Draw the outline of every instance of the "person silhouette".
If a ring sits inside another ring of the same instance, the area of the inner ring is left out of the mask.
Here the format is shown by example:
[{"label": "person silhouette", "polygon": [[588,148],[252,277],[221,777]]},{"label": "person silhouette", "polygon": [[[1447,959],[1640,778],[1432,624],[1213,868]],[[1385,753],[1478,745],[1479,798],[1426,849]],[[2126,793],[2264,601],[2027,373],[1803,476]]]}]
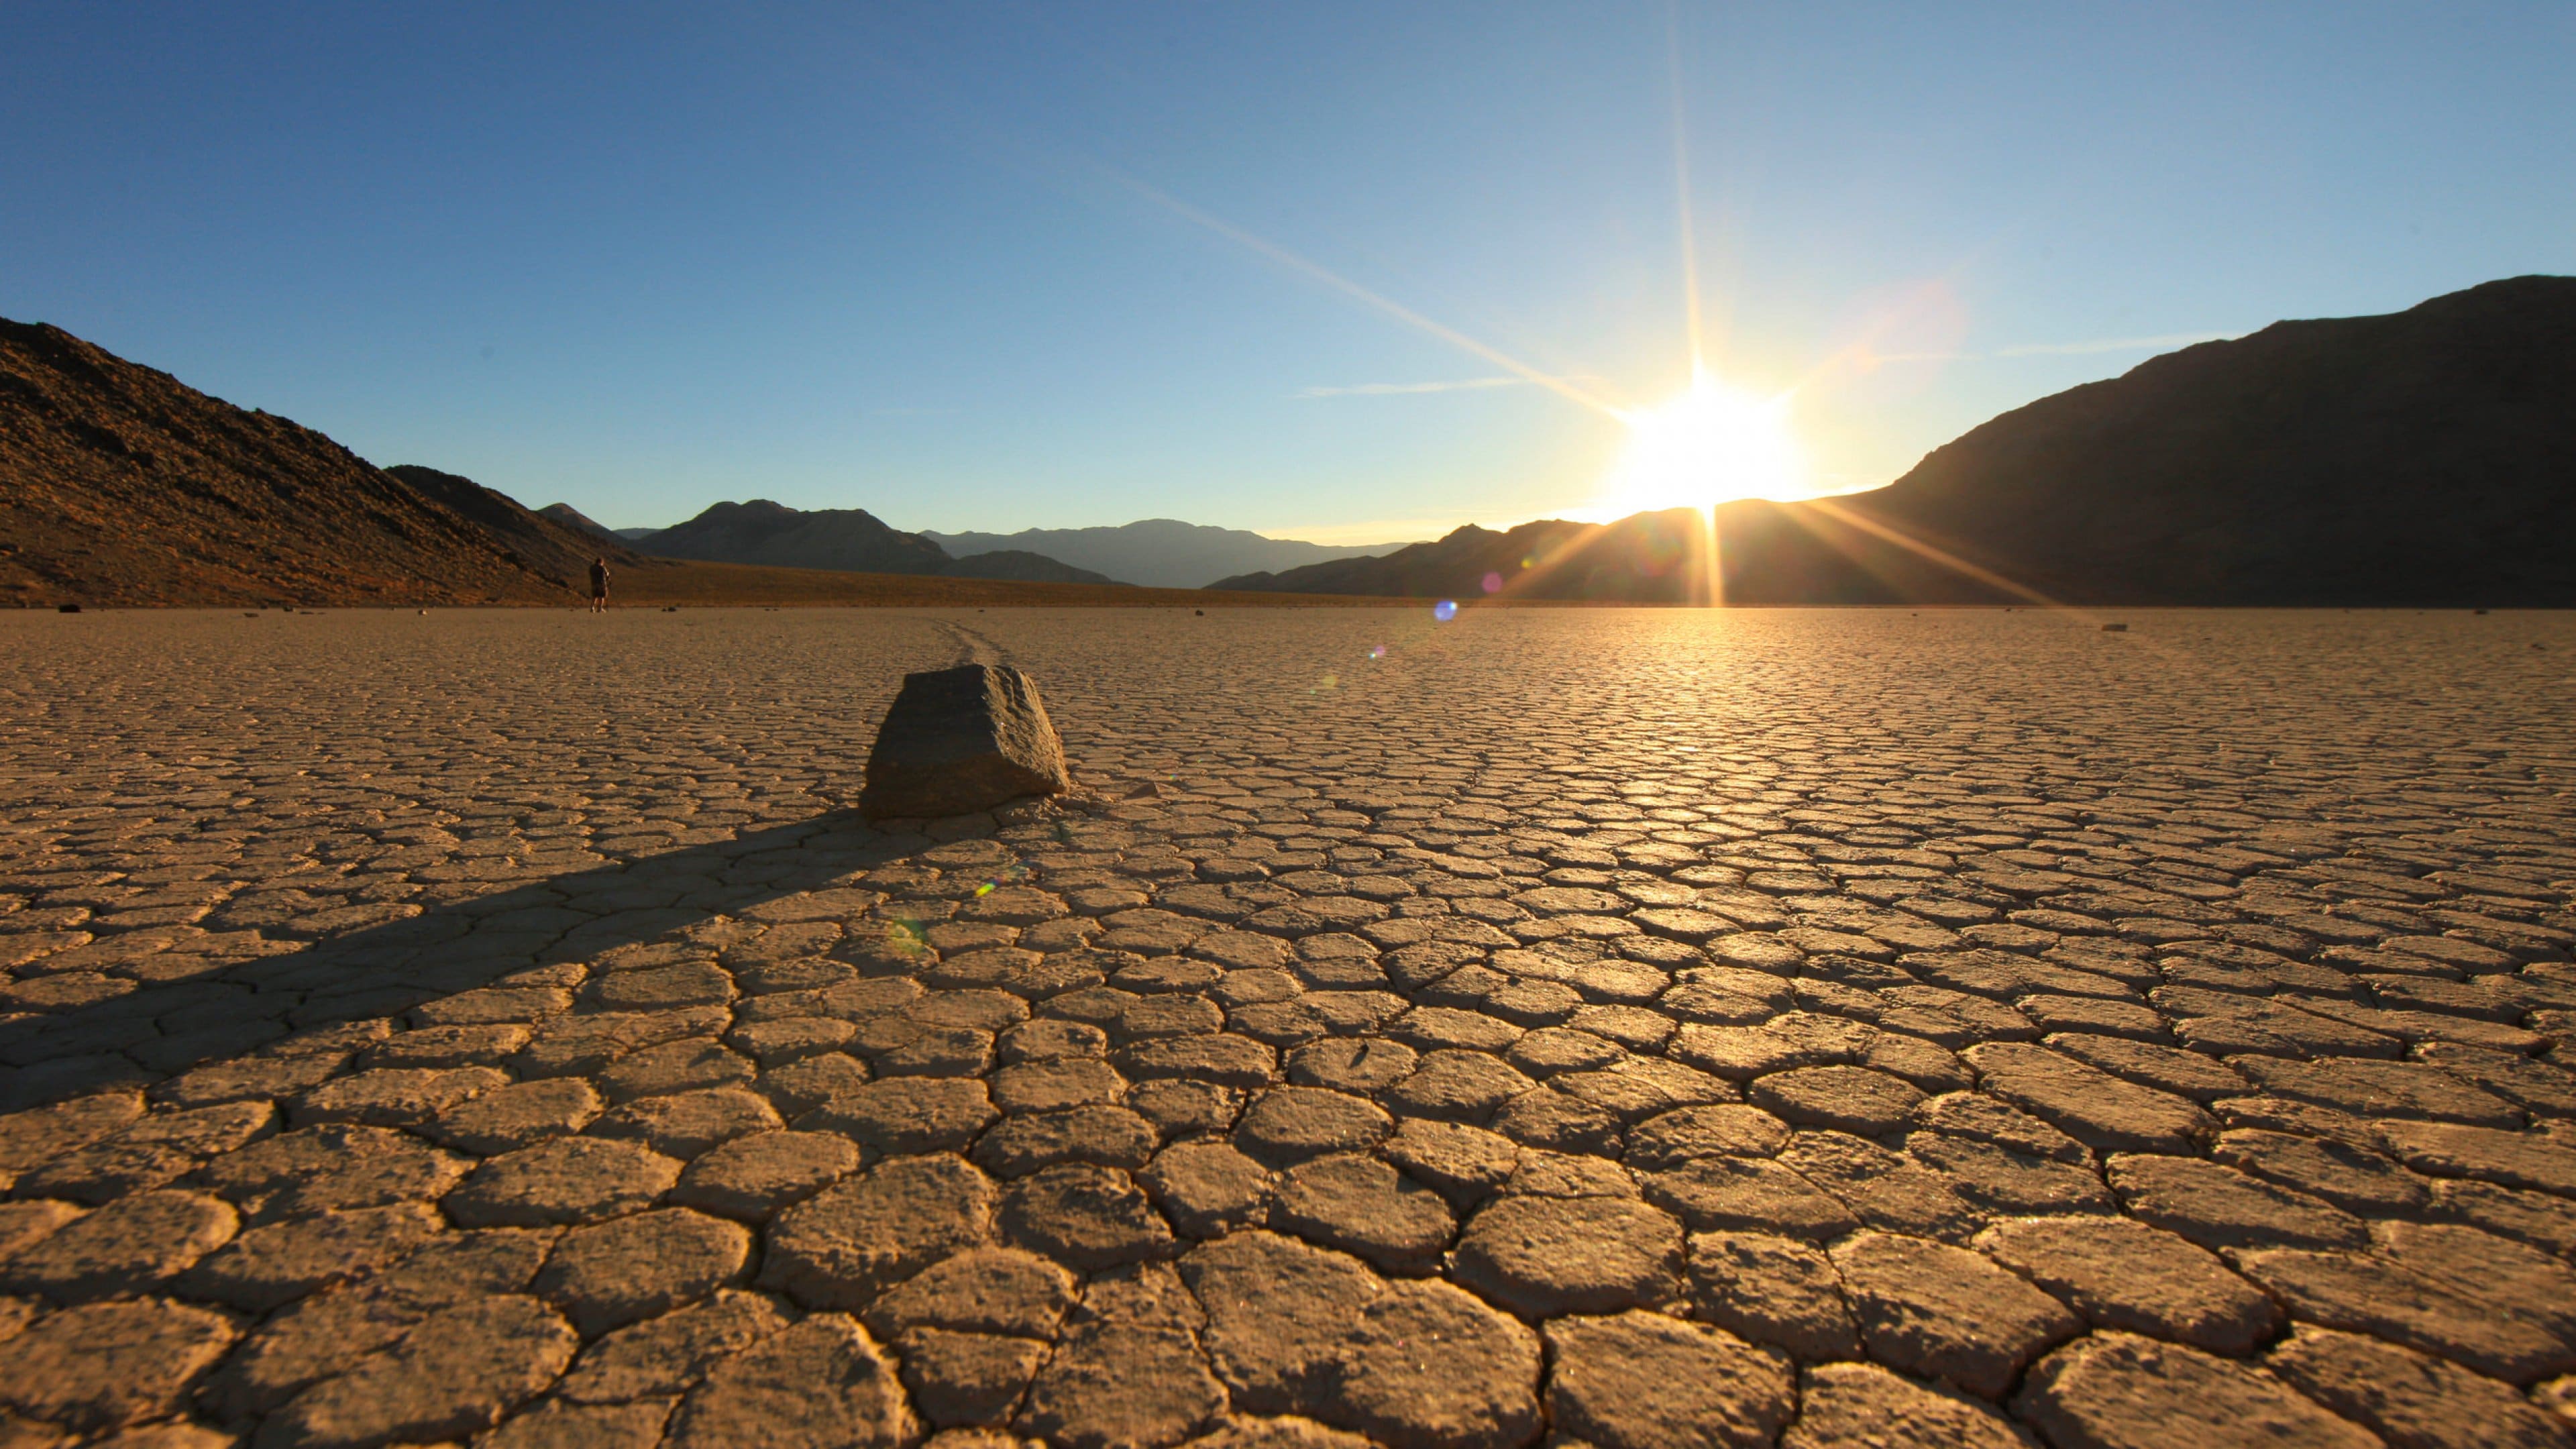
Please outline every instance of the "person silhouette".
[{"label": "person silhouette", "polygon": [[591,612],[604,612],[608,605],[609,591],[608,587],[609,571],[605,557],[596,557],[590,567],[591,603]]}]

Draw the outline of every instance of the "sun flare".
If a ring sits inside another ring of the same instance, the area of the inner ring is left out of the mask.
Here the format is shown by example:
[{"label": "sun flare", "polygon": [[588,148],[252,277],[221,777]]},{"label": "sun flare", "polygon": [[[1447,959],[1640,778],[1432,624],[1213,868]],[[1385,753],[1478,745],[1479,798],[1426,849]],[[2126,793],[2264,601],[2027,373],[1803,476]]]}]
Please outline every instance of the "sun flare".
[{"label": "sun flare", "polygon": [[1789,499],[1807,496],[1804,460],[1788,421],[1788,396],[1761,398],[1703,375],[1687,390],[1654,407],[1623,415],[1630,431],[1626,448],[1604,484],[1597,511],[1603,521],[1641,512],[1688,506],[1706,510],[1722,503],[1751,498]]}]

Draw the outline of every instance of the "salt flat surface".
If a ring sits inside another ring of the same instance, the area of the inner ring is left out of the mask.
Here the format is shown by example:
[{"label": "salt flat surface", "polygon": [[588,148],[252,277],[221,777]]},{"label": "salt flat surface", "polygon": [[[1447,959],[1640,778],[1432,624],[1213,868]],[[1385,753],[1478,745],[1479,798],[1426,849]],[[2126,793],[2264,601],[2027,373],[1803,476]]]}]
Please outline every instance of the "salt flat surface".
[{"label": "salt flat surface", "polygon": [[[783,611],[0,615],[0,1398],[11,1443],[164,1424],[168,1443],[909,1443],[1442,1444],[1905,1443],[2559,1443],[2576,1363],[2576,1082],[2559,1057],[2576,1017],[2576,618],[2520,614],[1477,611]],[[1019,664],[1041,683],[1084,794],[981,818],[880,831],[846,810],[900,674],[974,658]]]}]

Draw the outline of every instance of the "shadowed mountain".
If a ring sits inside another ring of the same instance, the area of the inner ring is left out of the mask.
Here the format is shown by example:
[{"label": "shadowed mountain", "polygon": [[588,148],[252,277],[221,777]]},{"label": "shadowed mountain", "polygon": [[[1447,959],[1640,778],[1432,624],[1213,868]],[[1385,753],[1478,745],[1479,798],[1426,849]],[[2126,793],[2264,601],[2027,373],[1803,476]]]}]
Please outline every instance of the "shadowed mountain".
[{"label": "shadowed mountain", "polygon": [[[627,541],[626,531],[615,530],[597,522],[566,503],[558,502],[535,510],[536,514],[578,531],[596,535],[622,545]],[[654,531],[647,529],[630,531],[639,534]]]},{"label": "shadowed mountain", "polygon": [[948,534],[926,531],[922,534],[961,559],[1014,549],[1027,550],[1139,585],[1196,588],[1231,575],[1283,570],[1340,559],[1383,554],[1405,546],[1399,543],[1335,547],[1168,519],[1148,519],[1124,525],[1065,529],[1028,529],[1012,534],[973,532]]},{"label": "shadowed mountain", "polygon": [[566,598],[599,546],[487,489],[442,473],[417,484],[376,468],[324,435],[270,414],[239,409],[51,326],[0,321],[0,602],[134,604],[531,602]]},{"label": "shadowed mountain", "polygon": [[1889,488],[1848,500],[1881,519],[2058,596],[2120,602],[2355,605],[2576,604],[2576,278],[2533,276],[2488,283],[2392,315],[2278,323],[2238,340],[2197,345],[2002,415],[1935,451]]},{"label": "shadowed mountain", "polygon": [[[1680,509],[1636,515],[1605,525],[1545,519],[1500,532],[1469,524],[1431,543],[1412,545],[1382,558],[1352,559],[1222,580],[1212,589],[1477,600],[1497,593],[1506,598],[1648,604],[1692,602],[1706,598],[1703,566],[1708,530],[1696,510]],[[1949,596],[1956,578],[1945,569],[1882,543],[1869,533],[1806,506],[1750,501],[1726,505],[1717,511],[1727,602],[1743,604],[1880,604]]]},{"label": "shadowed mountain", "polygon": [[899,531],[860,509],[797,510],[763,498],[742,502],[720,502],[681,524],[634,539],[632,547],[657,556],[721,562],[878,573],[1105,584],[1116,580],[1023,550],[1004,550],[966,568],[927,536]]},{"label": "shadowed mountain", "polygon": [[[2238,340],[2200,344],[2001,415],[1937,450],[1888,488],[1814,503],[1730,503],[1715,514],[1727,600],[1741,603],[2012,602],[2032,595],[1991,582],[1999,576],[2056,601],[2100,604],[2387,606],[2576,604],[2576,278],[2526,277],[2483,285],[2386,316],[2278,323]],[[1514,597],[1666,602],[1699,596],[1691,543],[1698,519],[1686,510],[1594,526],[1547,520],[1500,533],[1473,527],[1385,556],[1219,580],[1218,589],[1477,598],[1490,575]]]}]

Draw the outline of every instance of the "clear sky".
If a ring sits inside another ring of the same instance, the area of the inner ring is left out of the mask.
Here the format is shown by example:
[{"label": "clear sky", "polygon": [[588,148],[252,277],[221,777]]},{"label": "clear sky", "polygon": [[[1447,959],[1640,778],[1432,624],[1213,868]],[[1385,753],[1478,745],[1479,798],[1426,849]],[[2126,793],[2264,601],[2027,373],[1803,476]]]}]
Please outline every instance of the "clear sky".
[{"label": "clear sky", "polygon": [[[1621,418],[1689,383],[1688,278],[1697,272],[1710,368],[1757,397],[1784,392],[1809,488],[1872,487],[1986,417],[2189,340],[2293,317],[2383,312],[2501,275],[2576,271],[2576,5],[1903,5],[1411,4],[919,5],[133,4],[15,0],[0,8],[0,316],[55,323],[220,396],[322,429],[379,463],[424,462],[621,525],[671,523],[720,498],[868,508],[900,527],[1014,529],[1169,516],[1351,543],[1584,510],[1623,451]],[[1677,139],[1690,181],[1688,260],[1677,204]]]}]

